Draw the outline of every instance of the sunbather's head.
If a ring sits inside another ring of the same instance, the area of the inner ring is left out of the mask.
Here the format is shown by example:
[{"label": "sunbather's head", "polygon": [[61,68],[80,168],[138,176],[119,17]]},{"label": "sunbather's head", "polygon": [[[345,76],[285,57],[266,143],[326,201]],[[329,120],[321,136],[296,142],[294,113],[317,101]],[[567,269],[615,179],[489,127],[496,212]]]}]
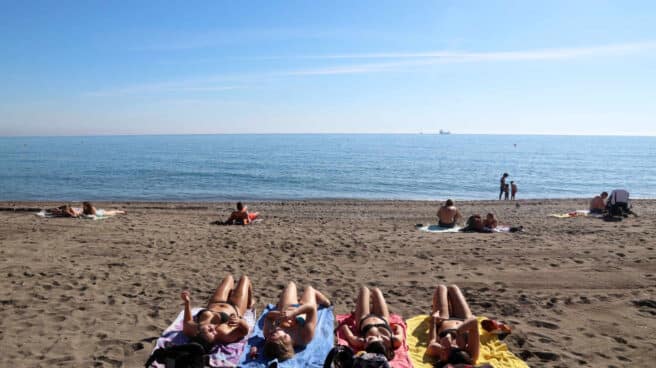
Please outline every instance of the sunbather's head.
[{"label": "sunbather's head", "polygon": [[83,213],[86,215],[93,215],[95,214],[95,210],[90,202],[83,202],[82,206],[83,208]]},{"label": "sunbather's head", "polygon": [[244,208],[243,203],[241,202],[237,202],[237,203],[236,207],[238,211],[242,211]]},{"label": "sunbather's head", "polygon": [[472,364],[474,363],[469,355],[466,351],[459,348],[452,348],[448,350],[448,356],[445,362],[452,364]]},{"label": "sunbather's head", "polygon": [[604,199],[608,197],[608,193],[604,191],[604,192],[601,193],[601,198]]},{"label": "sunbather's head", "polygon": [[377,339],[379,340],[367,341],[365,345],[365,351],[369,353],[373,353],[383,355],[389,360],[392,360],[394,356],[394,351],[392,346],[387,347],[382,339]]},{"label": "sunbather's head", "polygon": [[203,324],[199,326],[199,337],[205,341],[206,342],[210,343],[214,343],[218,336],[216,328],[216,325],[212,324]]},{"label": "sunbather's head", "polygon": [[281,361],[287,360],[293,357],[294,353],[293,342],[290,335],[283,330],[279,329],[271,334],[266,340],[263,347],[264,355],[270,359],[277,359]]},{"label": "sunbather's head", "polygon": [[446,203],[445,201],[445,206],[448,207],[453,206],[454,204],[453,200],[449,199],[447,199]]},{"label": "sunbather's head", "polygon": [[494,220],[495,218],[494,214],[493,213],[489,213],[486,215],[486,219],[489,220]]}]

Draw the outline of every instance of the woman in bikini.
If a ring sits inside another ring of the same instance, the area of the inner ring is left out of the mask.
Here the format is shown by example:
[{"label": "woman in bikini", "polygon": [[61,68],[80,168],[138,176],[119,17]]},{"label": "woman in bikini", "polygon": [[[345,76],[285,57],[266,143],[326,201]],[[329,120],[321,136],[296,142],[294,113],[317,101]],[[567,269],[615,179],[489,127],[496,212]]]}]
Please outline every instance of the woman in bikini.
[{"label": "woman in bikini", "polygon": [[235,288],[233,276],[229,274],[221,282],[210,299],[206,307],[194,316],[191,311],[191,299],[188,291],[182,291],[181,297],[185,304],[183,326],[183,333],[193,340],[205,345],[212,345],[221,343],[227,344],[241,340],[249,332],[249,327],[243,316],[247,309],[253,306],[253,295],[251,281],[247,276],[242,276]]},{"label": "woman in bikini", "polygon": [[346,324],[339,327],[346,338],[350,346],[356,349],[384,355],[390,360],[394,358],[394,351],[403,344],[404,334],[401,326],[389,324],[389,311],[385,300],[382,293],[379,288],[373,288],[373,300],[371,300],[371,291],[366,287],[362,285],[356,303],[356,307],[354,315],[356,319],[356,332],[354,333]]},{"label": "woman in bikini", "polygon": [[428,355],[439,358],[439,362],[455,364],[461,363],[468,364],[475,364],[479,354],[479,342],[478,321],[472,314],[468,305],[460,289],[454,285],[446,286],[438,285],[433,295],[432,314],[432,322],[430,328],[430,339],[427,351]]},{"label": "woman in bikini", "polygon": [[299,303],[296,284],[291,281],[281,295],[275,310],[268,312],[264,324],[263,332],[265,339],[263,350],[265,356],[271,359],[275,358],[282,362],[294,356],[294,348],[302,347],[308,344],[313,338],[317,321],[318,304],[327,307],[331,305],[330,300],[311,286],[306,286]]},{"label": "woman in bikini", "polygon": [[126,212],[127,211],[119,210],[104,210],[100,209],[100,210],[96,209],[90,202],[83,202],[82,213],[85,215],[107,216],[111,216],[119,214],[125,214]]}]

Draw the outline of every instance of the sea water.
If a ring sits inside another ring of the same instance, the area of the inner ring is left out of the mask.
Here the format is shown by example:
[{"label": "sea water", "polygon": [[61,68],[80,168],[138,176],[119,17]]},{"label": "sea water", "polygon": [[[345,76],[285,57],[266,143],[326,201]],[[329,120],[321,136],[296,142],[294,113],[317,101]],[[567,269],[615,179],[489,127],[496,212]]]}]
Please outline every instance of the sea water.
[{"label": "sea water", "polygon": [[587,197],[617,188],[627,188],[633,197],[656,198],[656,137],[447,135],[211,135],[52,137],[0,137],[0,200],[87,200],[198,201],[351,198],[366,199],[498,199],[500,175],[506,171],[519,187],[518,199]]}]

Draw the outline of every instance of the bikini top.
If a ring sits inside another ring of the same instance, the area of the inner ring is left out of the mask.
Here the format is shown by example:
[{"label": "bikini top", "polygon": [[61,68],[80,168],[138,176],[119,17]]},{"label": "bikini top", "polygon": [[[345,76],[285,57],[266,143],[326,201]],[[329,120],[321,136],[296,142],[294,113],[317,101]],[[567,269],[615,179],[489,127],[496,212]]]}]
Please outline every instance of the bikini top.
[{"label": "bikini top", "polygon": [[215,311],[207,309],[202,309],[194,318],[196,323],[199,323],[200,316],[205,312],[209,312],[215,316],[219,318],[219,324],[227,323],[231,316],[227,313],[222,311]]},{"label": "bikini top", "polygon": [[370,324],[365,325],[361,326],[360,335],[362,337],[366,337],[367,334],[369,330],[375,327],[376,328],[382,328],[387,330],[390,334],[390,337],[394,335],[390,326],[385,319],[379,316],[375,315],[370,315],[363,318],[363,320],[367,318],[374,317],[375,317],[384,321],[384,323]]}]

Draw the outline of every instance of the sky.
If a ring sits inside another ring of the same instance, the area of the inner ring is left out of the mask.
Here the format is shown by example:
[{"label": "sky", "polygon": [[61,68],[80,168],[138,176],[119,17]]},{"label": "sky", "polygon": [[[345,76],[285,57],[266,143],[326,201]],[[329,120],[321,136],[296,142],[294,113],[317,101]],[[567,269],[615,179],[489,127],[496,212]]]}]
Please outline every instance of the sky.
[{"label": "sky", "polygon": [[441,129],[464,134],[656,135],[656,1],[338,1],[0,1],[0,136],[163,134],[302,133],[433,133]]}]

